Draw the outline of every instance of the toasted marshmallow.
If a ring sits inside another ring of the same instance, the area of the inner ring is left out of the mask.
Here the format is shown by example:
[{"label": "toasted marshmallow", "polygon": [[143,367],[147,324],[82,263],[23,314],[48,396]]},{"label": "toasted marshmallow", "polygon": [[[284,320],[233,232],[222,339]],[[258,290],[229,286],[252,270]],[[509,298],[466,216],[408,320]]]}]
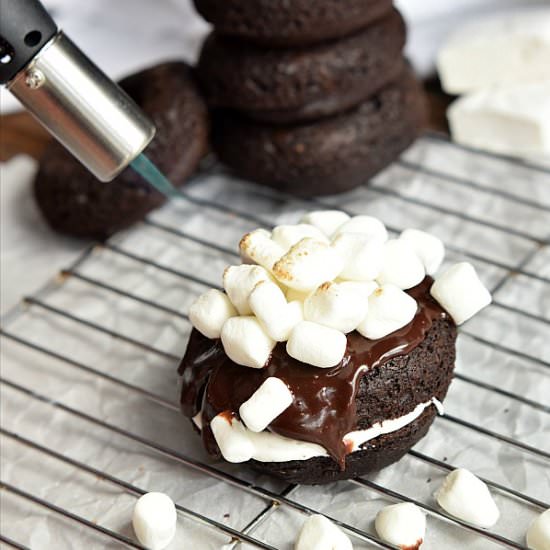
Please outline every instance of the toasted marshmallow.
[{"label": "toasted marshmallow", "polygon": [[348,333],[354,330],[365,317],[368,309],[368,297],[377,287],[376,283],[340,282],[342,283],[326,282],[319,286],[304,302],[304,319],[316,323],[332,328],[344,333]]},{"label": "toasted marshmallow", "polygon": [[210,426],[217,444],[224,459],[229,462],[236,463],[245,462],[249,460],[253,457],[255,449],[253,443],[248,436],[245,426],[229,411],[218,414],[211,422]]},{"label": "toasted marshmallow", "polygon": [[281,225],[274,228],[272,232],[272,240],[286,251],[305,238],[311,238],[319,241],[328,243],[328,239],[321,230],[314,226],[309,224],[298,224],[294,225]]},{"label": "toasted marshmallow", "polygon": [[339,276],[342,279],[357,281],[370,281],[376,278],[379,274],[383,264],[383,257],[384,245],[380,238],[358,233],[340,233],[333,241],[332,246],[341,254],[345,261],[345,265]]},{"label": "toasted marshmallow", "polygon": [[272,279],[266,270],[262,266],[242,264],[244,265],[230,266],[224,271],[223,278],[223,286],[228,296],[240,315],[250,315],[252,312],[248,300],[250,294],[259,281],[271,281]]},{"label": "toasted marshmallow", "polygon": [[257,264],[269,271],[271,271],[275,263],[285,254],[286,250],[270,238],[271,234],[267,231],[263,229],[258,229],[244,235],[239,244],[241,256],[244,262]]},{"label": "toasted marshmallow", "polygon": [[362,322],[358,325],[357,330],[363,336],[370,339],[379,339],[401,328],[409,323],[415,316],[417,309],[417,303],[412,297],[394,285],[387,284],[378,288],[369,296],[368,303],[368,310],[366,316]]},{"label": "toasted marshmallow", "polygon": [[382,267],[376,279],[380,285],[391,284],[396,286],[404,290],[414,287],[424,279],[425,273],[424,265],[411,246],[403,240],[393,239],[388,241],[384,244],[383,259]]},{"label": "toasted marshmallow", "polygon": [[425,536],[426,524],[426,519],[425,515],[419,507],[412,503],[406,502],[388,506],[379,511],[376,517],[375,524],[376,531],[382,540],[401,548],[419,548],[423,541]]},{"label": "toasted marshmallow", "polygon": [[550,550],[550,508],[537,517],[531,524],[526,535],[526,542],[528,547],[532,550]]},{"label": "toasted marshmallow", "polygon": [[493,526],[499,519],[499,511],[492,497],[486,484],[468,470],[460,468],[455,470],[448,474],[436,495],[437,502],[446,512],[455,517],[477,526],[487,528]]},{"label": "toasted marshmallow", "polygon": [[173,501],[168,495],[158,492],[151,492],[143,495],[138,499],[134,507],[132,522],[134,531],[139,542],[144,546],[152,550],[161,550],[167,547],[175,536],[177,521],[177,512]]},{"label": "toasted marshmallow", "polygon": [[351,218],[345,223],[340,226],[335,232],[334,237],[343,233],[360,233],[370,237],[378,239],[383,242],[388,239],[388,233],[383,223],[378,219],[374,217],[365,215],[359,215]]},{"label": "toasted marshmallow", "polygon": [[264,329],[272,339],[280,342],[288,340],[291,330],[298,322],[302,320],[302,308],[295,305],[290,307],[285,297],[279,286],[272,282],[266,281],[260,281],[251,293],[249,299],[249,303],[253,312],[262,324]]},{"label": "toasted marshmallow", "polygon": [[458,326],[470,318],[490,303],[492,299],[491,295],[480,280],[473,266],[465,261],[452,266],[436,279],[429,292],[450,315]]},{"label": "toasted marshmallow", "polygon": [[339,253],[327,243],[310,238],[305,238],[296,244],[274,265],[273,274],[283,284],[289,287],[302,292],[313,290],[322,283],[333,279],[340,273],[344,266],[343,259]]},{"label": "toasted marshmallow", "polygon": [[309,517],[304,523],[295,543],[294,550],[353,550],[352,544],[349,538],[334,524],[327,517],[317,514]]},{"label": "toasted marshmallow", "polygon": [[303,216],[301,223],[309,224],[314,226],[322,232],[326,237],[331,237],[337,230],[341,226],[349,220],[350,216],[344,212],[336,210],[324,210],[322,211],[312,211]]},{"label": "toasted marshmallow", "polygon": [[252,316],[241,316],[228,319],[222,328],[221,335],[221,339],[225,352],[230,359],[236,363],[245,366],[253,368],[264,368],[276,343],[266,332],[258,320]]},{"label": "toasted marshmallow", "polygon": [[212,339],[219,338],[224,323],[230,318],[238,314],[227,295],[220,291],[215,289],[211,289],[201,295],[194,301],[189,310],[189,318],[193,326],[206,337]]},{"label": "toasted marshmallow", "polygon": [[443,260],[445,253],[444,244],[440,239],[426,232],[415,229],[407,229],[401,233],[399,240],[403,240],[411,247],[423,264],[426,274],[431,275],[435,273],[439,268]]},{"label": "toasted marshmallow", "polygon": [[242,404],[239,409],[239,414],[248,429],[254,432],[260,432],[266,429],[268,425],[293,403],[293,396],[287,385],[281,379],[274,377],[268,377],[247,401]]},{"label": "toasted marshmallow", "polygon": [[299,361],[321,368],[328,368],[336,366],[342,359],[345,353],[347,341],[346,337],[342,332],[319,324],[307,321],[302,321],[295,326],[290,335],[286,348],[288,354]]}]

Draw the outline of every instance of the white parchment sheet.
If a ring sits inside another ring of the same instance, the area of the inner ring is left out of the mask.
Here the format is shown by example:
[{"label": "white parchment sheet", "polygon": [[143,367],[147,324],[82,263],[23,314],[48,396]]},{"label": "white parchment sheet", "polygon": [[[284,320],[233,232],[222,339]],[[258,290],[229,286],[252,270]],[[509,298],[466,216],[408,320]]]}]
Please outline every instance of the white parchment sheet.
[{"label": "white parchment sheet", "polygon": [[[320,207],[307,201],[291,200],[272,191],[232,179],[215,166],[184,188],[192,200],[177,200],[152,215],[150,219],[93,250],[74,270],[85,278],[59,277],[31,304],[5,320],[2,344],[1,387],[2,481],[134,541],[130,520],[136,496],[108,476],[144,491],[166,491],[180,506],[237,530],[246,529],[264,510],[269,510],[248,534],[272,547],[290,550],[305,515],[285,504],[274,506],[264,492],[289,490],[288,499],[324,513],[372,535],[375,511],[394,500],[350,480],[325,486],[292,488],[239,466],[215,463],[206,455],[188,420],[178,413],[178,359],[183,354],[191,326],[182,314],[207,284],[220,285],[224,266],[238,262],[234,254],[240,236],[257,225],[250,216],[268,225],[297,221],[306,210]],[[455,147],[444,141],[428,137],[419,140],[400,160],[364,186],[344,195],[322,198],[323,205],[379,216],[392,231],[414,226],[440,235],[448,247],[447,262],[472,261],[488,288],[496,288],[495,303],[462,327],[458,342],[457,373],[543,404],[550,400],[550,173]],[[547,502],[550,498],[550,463],[546,459],[440,417],[415,450]],[[447,414],[550,453],[550,414],[491,390],[456,378],[444,403]],[[124,543],[5,489],[1,491],[1,535],[32,548],[117,548]],[[367,479],[434,508],[433,494],[446,472],[408,454],[398,463]],[[430,514],[424,549],[492,548],[498,544]],[[523,545],[526,528],[541,509],[493,490],[502,518],[491,531]],[[172,550],[230,548],[231,537],[181,512]],[[93,474],[25,443],[15,435],[106,474]],[[370,548],[373,544],[352,536],[354,548]],[[235,480],[213,477],[217,471],[229,473]],[[174,228],[205,243],[168,232]],[[35,350],[11,337],[33,343]],[[42,346],[58,357],[35,349]]]}]

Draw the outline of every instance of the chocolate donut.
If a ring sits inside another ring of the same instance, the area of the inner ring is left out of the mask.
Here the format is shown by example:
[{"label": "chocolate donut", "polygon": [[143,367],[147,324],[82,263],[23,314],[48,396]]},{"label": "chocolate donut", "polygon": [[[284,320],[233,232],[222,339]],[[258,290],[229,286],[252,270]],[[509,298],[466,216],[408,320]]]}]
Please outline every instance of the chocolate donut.
[{"label": "chocolate donut", "polygon": [[198,0],[194,0],[197,11],[207,20],[213,24],[221,34],[238,37],[266,45],[284,47],[315,43],[344,36],[364,27],[390,11],[392,6],[391,0],[291,0]]},{"label": "chocolate donut", "polygon": [[398,77],[403,70],[404,62],[400,54],[405,42],[405,26],[402,18],[397,10],[393,10],[389,15],[357,33],[337,41],[288,50],[261,48],[242,41],[223,37],[217,31],[212,33],[204,43],[197,70],[207,101],[211,107],[237,110],[252,118],[278,124],[311,120],[343,112],[356,105]]},{"label": "chocolate donut", "polygon": [[[114,181],[107,183],[100,182],[59,144],[54,142],[46,150],[34,183],[34,194],[40,210],[51,227],[57,231],[79,237],[103,239],[143,218],[147,213],[165,202],[165,197],[155,190],[130,168],[125,169]],[[175,186],[181,186],[197,166],[202,156],[206,154],[209,128],[207,108],[199,93],[189,66],[182,62],[170,62],[141,71],[122,80],[120,84],[152,120],[157,127],[157,134],[144,152],[168,178]]]},{"label": "chocolate donut", "polygon": [[215,114],[213,126],[213,146],[220,159],[231,168],[237,176],[300,196],[307,196],[340,193],[367,182],[369,178],[393,161],[416,137],[425,117],[426,108],[422,88],[408,68],[398,79],[351,110],[339,115],[312,122],[284,126],[255,122],[235,113],[224,111]]}]

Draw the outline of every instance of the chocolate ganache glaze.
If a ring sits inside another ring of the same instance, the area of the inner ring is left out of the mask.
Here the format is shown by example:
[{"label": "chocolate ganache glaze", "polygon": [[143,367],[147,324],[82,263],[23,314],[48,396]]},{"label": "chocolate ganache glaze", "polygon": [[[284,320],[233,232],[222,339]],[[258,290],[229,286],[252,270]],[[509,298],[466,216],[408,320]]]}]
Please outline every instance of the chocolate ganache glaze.
[{"label": "chocolate ganache glaze", "polygon": [[449,315],[429,294],[433,279],[427,276],[419,285],[407,291],[417,302],[417,312],[412,321],[402,328],[378,340],[367,339],[355,331],[348,334],[346,352],[341,362],[333,368],[323,369],[299,362],[288,355],[283,342],[275,347],[264,369],[254,369],[236,364],[226,356],[220,340],[208,339],[195,329],[192,331],[187,350],[179,368],[183,381],[181,400],[182,412],[191,418],[201,411],[203,441],[208,452],[218,456],[219,451],[210,427],[211,420],[220,413],[238,413],[240,405],[248,399],[268,377],[278,377],[288,385],[294,397],[293,403],[267,427],[271,432],[294,439],[322,445],[343,470],[348,452],[343,439],[346,434],[357,429],[356,396],[362,374],[396,356],[407,354],[422,341],[436,319],[449,319]]}]

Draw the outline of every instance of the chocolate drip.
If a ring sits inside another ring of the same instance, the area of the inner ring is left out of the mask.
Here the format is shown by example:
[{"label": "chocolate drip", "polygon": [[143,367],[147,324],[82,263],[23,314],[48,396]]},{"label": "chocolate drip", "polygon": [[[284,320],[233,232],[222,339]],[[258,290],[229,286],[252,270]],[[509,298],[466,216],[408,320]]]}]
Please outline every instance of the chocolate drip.
[{"label": "chocolate drip", "polygon": [[395,356],[407,354],[421,342],[436,319],[449,317],[447,313],[434,301],[429,292],[433,280],[427,276],[421,284],[407,291],[417,301],[418,307],[416,315],[408,325],[381,339],[371,340],[365,338],[355,331],[347,335],[347,348],[342,362],[333,368],[325,369],[317,368],[297,361],[286,354],[286,343],[280,343],[275,347],[265,369],[253,369],[235,364],[225,355],[220,340],[209,340],[193,329],[186,353],[178,370],[183,377],[183,386],[181,398],[182,410],[186,416],[195,416],[202,408],[203,440],[208,451],[217,455],[218,450],[209,426],[211,420],[218,414],[224,411],[238,412],[240,405],[249,398],[267,378],[273,376],[282,379],[288,385],[294,396],[294,402],[270,424],[269,430],[285,437],[321,444],[343,469],[348,451],[343,441],[344,435],[357,429],[356,396],[361,376],[366,371],[382,364]]}]

